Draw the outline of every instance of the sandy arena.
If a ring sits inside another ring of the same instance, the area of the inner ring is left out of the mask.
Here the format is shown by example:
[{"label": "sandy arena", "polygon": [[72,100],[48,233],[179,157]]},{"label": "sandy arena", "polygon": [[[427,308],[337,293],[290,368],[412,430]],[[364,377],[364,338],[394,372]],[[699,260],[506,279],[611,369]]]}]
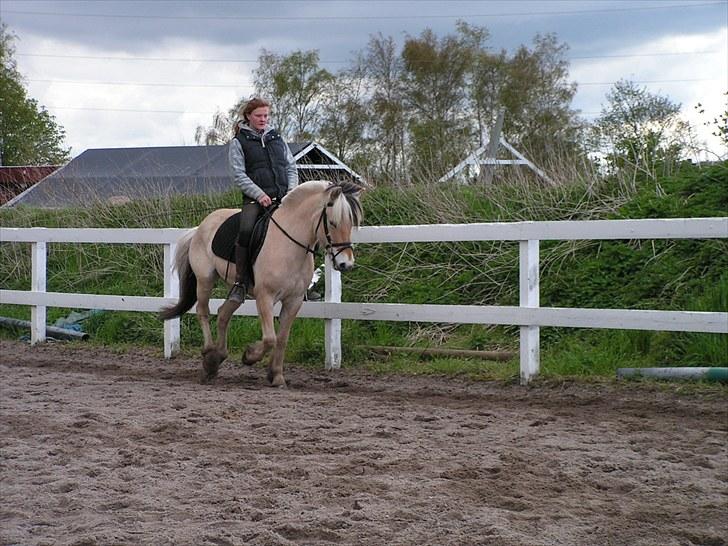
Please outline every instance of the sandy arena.
[{"label": "sandy arena", "polygon": [[119,352],[53,343],[33,348],[18,342],[0,341],[1,473],[0,545],[278,545],[303,544],[386,545],[728,545],[728,399],[725,388],[680,391],[647,384],[541,384],[533,388],[432,377],[374,376],[348,369],[330,373],[287,366],[288,391],[266,387],[264,367],[246,368],[226,361],[213,384],[197,384],[198,358],[183,357],[166,362],[151,350]]}]

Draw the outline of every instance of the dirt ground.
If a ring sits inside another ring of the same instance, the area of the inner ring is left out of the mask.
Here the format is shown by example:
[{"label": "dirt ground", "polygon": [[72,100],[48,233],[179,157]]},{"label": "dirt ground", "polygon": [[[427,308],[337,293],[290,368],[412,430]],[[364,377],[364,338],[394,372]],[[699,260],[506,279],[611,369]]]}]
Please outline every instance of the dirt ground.
[{"label": "dirt ground", "polygon": [[666,389],[646,384],[542,384],[529,388],[434,377],[373,376],[349,368],[331,373],[287,366],[288,391],[266,387],[264,368],[247,368],[226,361],[217,380],[207,385],[197,384],[198,358],[183,357],[167,362],[152,351],[117,352],[55,343],[32,348],[19,342],[1,341],[0,425],[1,467],[0,543],[26,545],[240,545],[334,544],[357,545],[728,545],[728,397],[725,390]]}]

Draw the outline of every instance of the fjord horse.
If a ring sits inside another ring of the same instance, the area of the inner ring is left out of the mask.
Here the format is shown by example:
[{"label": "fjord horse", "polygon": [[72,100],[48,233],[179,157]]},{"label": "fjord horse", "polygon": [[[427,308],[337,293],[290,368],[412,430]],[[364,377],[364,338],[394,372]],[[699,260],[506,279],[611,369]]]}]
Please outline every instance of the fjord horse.
[{"label": "fjord horse", "polygon": [[[254,283],[249,292],[255,299],[262,330],[262,339],[248,346],[243,357],[243,363],[252,365],[271,352],[267,378],[271,386],[286,387],[283,372],[283,359],[291,327],[299,311],[314,271],[314,250],[318,245],[330,256],[335,269],[344,272],[353,268],[354,262],[351,234],[353,228],[359,227],[362,217],[360,198],[361,187],[347,182],[309,181],[300,185],[286,195],[271,216],[268,232],[253,267]],[[199,225],[182,236],[178,243],[175,258],[175,266],[179,274],[180,299],[177,304],[162,309],[158,315],[163,321],[180,316],[197,303],[196,313],[204,335],[203,360],[200,381],[204,383],[216,376],[220,365],[227,357],[227,333],[230,319],[240,304],[226,299],[218,311],[218,337],[214,341],[210,328],[209,296],[218,278],[231,286],[236,277],[235,264],[212,253],[212,241],[220,225],[240,209],[219,209],[209,214]],[[278,333],[274,325],[274,305],[281,302]]]}]

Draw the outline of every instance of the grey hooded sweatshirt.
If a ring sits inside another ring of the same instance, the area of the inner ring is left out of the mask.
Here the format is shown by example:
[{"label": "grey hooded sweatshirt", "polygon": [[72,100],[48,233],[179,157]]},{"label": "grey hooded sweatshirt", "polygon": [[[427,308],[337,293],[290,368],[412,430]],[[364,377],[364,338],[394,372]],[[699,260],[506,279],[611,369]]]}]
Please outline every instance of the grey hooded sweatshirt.
[{"label": "grey hooded sweatshirt", "polygon": [[[266,193],[248,176],[246,171],[245,156],[241,145],[237,138],[233,138],[230,142],[228,148],[228,159],[229,171],[235,182],[241,189],[245,196],[257,200]],[[286,170],[289,192],[299,184],[295,160],[289,148],[286,144],[286,157],[287,165]],[[239,126],[240,130],[263,138],[273,128],[268,128],[261,133],[255,130],[245,123],[240,122]]]}]

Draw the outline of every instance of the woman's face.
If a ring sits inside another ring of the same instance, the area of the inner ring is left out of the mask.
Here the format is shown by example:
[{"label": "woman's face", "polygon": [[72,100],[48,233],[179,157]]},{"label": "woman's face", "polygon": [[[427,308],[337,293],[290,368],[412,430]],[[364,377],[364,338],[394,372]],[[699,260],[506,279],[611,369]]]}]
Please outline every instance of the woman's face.
[{"label": "woman's face", "polygon": [[248,122],[251,127],[252,128],[258,131],[263,131],[267,126],[269,122],[270,108],[266,106],[261,106],[252,111],[248,116]]}]

